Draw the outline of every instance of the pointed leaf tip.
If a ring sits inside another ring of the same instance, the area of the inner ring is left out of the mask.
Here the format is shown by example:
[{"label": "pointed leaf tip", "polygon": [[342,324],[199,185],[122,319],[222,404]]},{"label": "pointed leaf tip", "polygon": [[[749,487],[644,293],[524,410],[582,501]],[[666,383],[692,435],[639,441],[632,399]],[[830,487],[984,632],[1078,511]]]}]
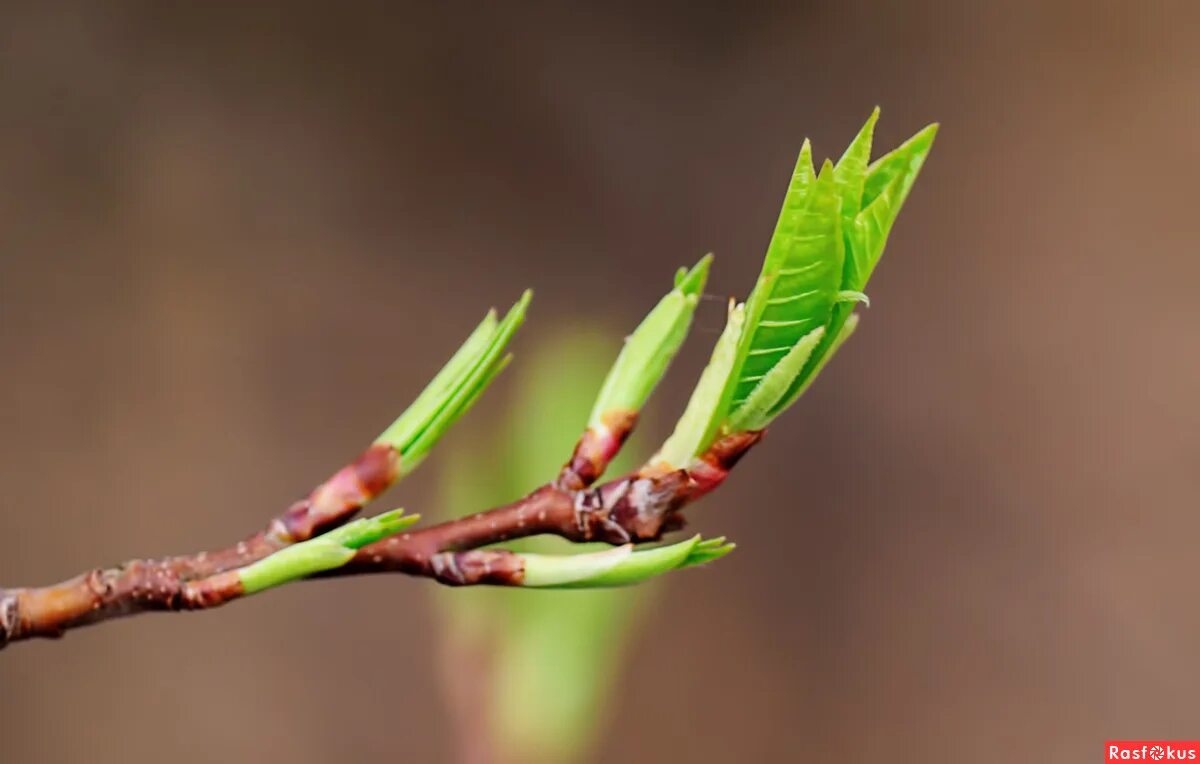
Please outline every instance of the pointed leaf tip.
[{"label": "pointed leaf tip", "polygon": [[406,410],[376,439],[375,443],[387,443],[403,455],[465,378],[494,338],[498,324],[497,311],[492,308],[453,355]]},{"label": "pointed leaf tip", "polygon": [[935,138],[939,130],[939,123],[931,123],[891,151],[875,160],[868,168],[860,207],[864,209],[869,205],[898,177],[906,178],[897,192],[895,202],[897,210],[904,200],[932,147]]},{"label": "pointed leaf tip", "polygon": [[604,380],[588,420],[588,428],[600,428],[609,412],[638,412],[662,377],[685,339],[706,280],[712,256],[707,254],[681,278],[676,276],[674,288],[661,299],[628,337]]},{"label": "pointed leaf tip", "polygon": [[876,107],[836,164],[835,178],[842,200],[843,227],[848,228],[852,219],[861,207],[864,184],[871,153],[874,130],[881,111]]},{"label": "pointed leaf tip", "polygon": [[679,273],[683,276],[676,275],[676,288],[686,295],[699,295],[704,289],[713,257],[713,253],[708,253],[689,270],[681,268]]},{"label": "pointed leaf tip", "polygon": [[525,313],[533,297],[533,289],[525,289],[516,303],[512,307],[506,317],[515,315],[519,316],[523,319]]},{"label": "pointed leaf tip", "polygon": [[[815,183],[801,194],[789,187],[757,284],[746,304],[745,321],[732,371],[724,390],[718,412],[721,421],[739,409],[768,374],[804,337],[827,323],[842,283],[844,246],[841,230],[841,197],[835,182],[834,164],[826,159]],[[713,441],[717,427],[706,434],[704,446]]]},{"label": "pointed leaf tip", "polygon": [[816,174],[814,167],[811,141],[805,137],[796,163],[791,186],[789,190],[793,192],[801,191],[815,182]]},{"label": "pointed leaf tip", "polygon": [[[400,470],[402,474],[407,474],[418,466],[434,445],[456,421],[470,409],[490,384],[505,367],[511,357],[503,352],[524,320],[533,290],[525,290],[519,299],[474,350],[474,357],[466,359],[457,378],[435,401],[431,401],[430,409],[420,421],[408,445],[403,449]],[[395,424],[376,441],[387,443]]]},{"label": "pointed leaf tip", "polygon": [[695,547],[680,567],[690,567],[708,564],[729,554],[736,548],[736,544],[732,543],[706,544],[702,542]]}]

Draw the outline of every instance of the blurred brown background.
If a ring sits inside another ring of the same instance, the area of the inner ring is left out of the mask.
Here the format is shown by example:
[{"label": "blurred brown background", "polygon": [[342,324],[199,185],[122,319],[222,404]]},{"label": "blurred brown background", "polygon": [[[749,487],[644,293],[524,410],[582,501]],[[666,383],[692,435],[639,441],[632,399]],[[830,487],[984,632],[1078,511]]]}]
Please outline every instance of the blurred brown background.
[{"label": "blurred brown background", "polygon": [[[0,582],[46,583],[98,563],[217,545],[252,530],[363,446],[398,412],[490,304],[507,304],[527,285],[538,292],[520,347],[562,323],[596,322],[627,331],[669,283],[673,268],[715,250],[714,295],[749,291],[801,138],[836,157],[876,102],[884,109],[876,146],[885,150],[933,119],[943,123],[937,146],[893,236],[859,335],[725,488],[692,515],[694,528],[733,535],[740,552],[704,573],[674,576],[627,667],[602,761],[969,761],[1100,761],[1104,738],[1200,736],[1200,572],[1193,547],[1200,531],[1199,305],[1200,231],[1192,182],[1200,169],[1200,6],[1194,2],[852,3],[809,1],[782,6],[613,3],[230,7],[150,3],[5,6],[0,23]],[[424,581],[376,578],[296,586],[210,614],[145,617],[73,633],[61,643],[18,644],[0,655],[0,761],[448,761],[454,746],[433,670],[434,625]],[[723,318],[715,300],[654,404],[664,425],[678,412]],[[434,497],[437,456],[385,502],[420,509]],[[469,438],[500,420],[494,393],[450,437]]]}]

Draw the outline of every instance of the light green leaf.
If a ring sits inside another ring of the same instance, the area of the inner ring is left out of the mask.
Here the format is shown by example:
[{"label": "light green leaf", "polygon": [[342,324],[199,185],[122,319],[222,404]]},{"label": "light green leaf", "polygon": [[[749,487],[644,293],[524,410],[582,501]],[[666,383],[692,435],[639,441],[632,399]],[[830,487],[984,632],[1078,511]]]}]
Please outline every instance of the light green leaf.
[{"label": "light green leaf", "polygon": [[864,187],[861,208],[846,231],[850,252],[844,289],[860,291],[864,288],[881,256],[891,228],[932,146],[937,130],[936,123],[919,132],[903,144],[871,165]]},{"label": "light green leaf", "polygon": [[[435,401],[441,406],[431,405],[415,437],[402,451],[400,467],[402,475],[410,472],[420,463],[440,437],[468,410],[507,363],[509,359],[502,354],[508,343],[523,321],[532,293],[528,290],[497,325],[486,343],[476,351],[473,364],[464,363],[457,377]],[[386,431],[378,442],[388,442]]]},{"label": "light green leaf", "polygon": [[815,183],[817,178],[813,158],[812,148],[810,140],[806,138],[803,142],[785,198],[785,207],[787,195],[793,195],[798,200],[804,197],[811,186]]},{"label": "light green leaf", "polygon": [[702,565],[724,557],[736,548],[736,543],[726,543],[726,538],[722,536],[710,539],[702,540],[693,547],[686,560],[681,564],[679,568]]},{"label": "light green leaf", "polygon": [[770,414],[771,418],[777,417],[797,400],[808,388],[846,340],[852,335],[859,323],[859,316],[851,313],[841,326],[838,334],[816,361],[806,377],[801,378],[798,385],[794,385],[772,410]]},{"label": "light green leaf", "polygon": [[723,539],[704,543],[698,535],[683,541],[653,548],[635,548],[629,545],[598,552],[574,555],[549,555],[523,554],[525,577],[523,586],[534,588],[602,588],[632,585],[681,567],[699,564],[716,559],[732,550],[732,545],[723,545]]},{"label": "light green leaf", "polygon": [[592,579],[620,564],[622,560],[633,554],[633,546],[628,544],[597,552],[571,555],[548,555],[532,553],[524,553],[520,555],[524,565],[524,577],[522,586],[530,588],[556,588],[571,583]]},{"label": "light green leaf", "polygon": [[397,509],[372,517],[358,519],[328,532],[317,538],[322,538],[331,543],[336,543],[349,549],[356,550],[392,535],[418,522],[421,515],[405,515],[403,509]]},{"label": "light green leaf", "polygon": [[835,166],[834,176],[842,201],[843,227],[847,228],[861,207],[863,191],[870,154],[874,129],[880,114],[880,109],[876,107],[860,131],[849,145]]},{"label": "light green leaf", "polygon": [[[657,589],[652,583],[638,588],[573,591],[484,587],[430,587],[445,630],[439,643],[452,652],[457,667],[488,655],[490,670],[471,675],[481,707],[474,708],[472,722],[486,729],[487,745],[503,761],[567,763],[579,761],[601,733],[605,707],[620,673],[611,667],[625,665],[621,655],[628,644],[637,615]],[[557,327],[525,354],[510,387],[515,397],[506,402],[504,420],[495,430],[502,438],[455,438],[443,460],[440,504],[453,517],[512,500],[556,473],[586,424],[591,405],[610,365],[614,334],[591,327]],[[544,535],[503,545],[512,550],[550,554],[611,549],[604,545],[578,545]],[[610,469],[624,473],[641,463],[632,443],[620,452]]]},{"label": "light green leaf", "polygon": [[905,179],[896,191],[894,203],[902,205],[916,179],[931,148],[939,128],[939,124],[935,123],[926,127],[892,151],[882,156],[869,166],[865,183],[861,207],[865,208],[899,177]]},{"label": "light green leaf", "polygon": [[687,296],[698,298],[702,293],[706,282],[713,257],[712,253],[708,253],[694,266],[689,270],[680,267],[679,273],[683,276],[676,279],[675,288]]},{"label": "light green leaf", "polygon": [[825,333],[824,327],[818,327],[800,340],[759,382],[746,400],[730,417],[729,430],[733,432],[755,431],[763,429],[772,421],[776,405],[783,399],[792,383],[797,378]]},{"label": "light green leaf", "polygon": [[314,539],[287,547],[266,558],[239,570],[238,575],[242,583],[245,594],[250,595],[319,572],[343,566],[355,556],[355,551],[340,545]]},{"label": "light green leaf", "polygon": [[613,411],[638,411],[661,378],[686,336],[709,270],[712,255],[706,255],[688,273],[676,277],[676,286],[657,304],[628,338],[606,378],[596,399],[589,421],[589,427],[602,427],[605,413]]},{"label": "light green leaf", "polygon": [[452,395],[462,379],[475,365],[494,337],[497,323],[496,311],[492,309],[434,378],[401,416],[396,419],[377,439],[375,443],[386,443],[402,453],[428,424],[429,420],[444,406],[447,398]]},{"label": "light green leaf", "polygon": [[[835,176],[839,181],[839,188],[842,194],[842,229],[846,250],[842,283],[844,289],[860,289],[866,282],[861,276],[860,265],[855,258],[852,239],[854,220],[861,208],[863,192],[870,156],[874,128],[879,116],[879,110],[877,106],[864,126],[846,150],[835,169]],[[844,318],[845,311],[834,310],[835,327],[831,325],[829,335],[834,335]]]},{"label": "light green leaf", "polygon": [[705,441],[706,434],[716,428],[719,404],[722,394],[736,357],[738,344],[744,322],[745,305],[730,303],[725,327],[716,344],[710,359],[702,373],[683,414],[676,424],[674,431],[651,461],[652,464],[662,463],[672,468],[683,468],[708,445]]},{"label": "light green leaf", "polygon": [[237,572],[247,595],[344,565],[353,558],[357,549],[403,530],[419,520],[419,515],[404,516],[402,508],[373,517],[358,519],[312,539],[283,548],[261,560],[241,568]]},{"label": "light green leaf", "polygon": [[881,257],[893,224],[899,213],[902,203],[915,176],[897,175],[856,217],[851,234],[851,244],[861,277],[858,287],[865,285]]},{"label": "light green leaf", "polygon": [[[842,281],[844,247],[841,231],[841,199],[834,181],[834,167],[827,161],[816,181],[810,186],[795,183],[789,188],[758,282],[746,304],[746,317],[735,362],[718,410],[718,422],[744,404],[757,385],[792,349],[801,338],[827,323]],[[705,437],[706,444],[716,436],[715,425]]]},{"label": "light green leaf", "polygon": [[[881,256],[892,225],[928,154],[937,131],[937,125],[931,125],[918,133],[899,147],[872,164],[868,170],[862,193],[862,208],[843,231],[847,249],[841,295],[861,297],[861,301],[870,304],[863,291]],[[774,411],[775,416],[793,402],[812,382],[831,354],[833,342],[843,342],[848,335],[841,331],[855,308],[852,302],[840,301],[834,307],[823,342],[810,357],[808,365],[793,383],[792,388],[784,398],[785,404]]]}]

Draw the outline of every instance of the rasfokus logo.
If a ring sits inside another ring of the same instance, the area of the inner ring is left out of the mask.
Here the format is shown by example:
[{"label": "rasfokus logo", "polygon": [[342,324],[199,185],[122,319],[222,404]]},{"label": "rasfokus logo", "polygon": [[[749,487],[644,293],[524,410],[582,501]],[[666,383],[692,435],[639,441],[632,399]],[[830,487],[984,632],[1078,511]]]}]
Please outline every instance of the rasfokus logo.
[{"label": "rasfokus logo", "polygon": [[1200,761],[1200,741],[1126,740],[1121,741],[1107,741],[1105,745],[1106,756],[1104,762],[1153,761]]}]

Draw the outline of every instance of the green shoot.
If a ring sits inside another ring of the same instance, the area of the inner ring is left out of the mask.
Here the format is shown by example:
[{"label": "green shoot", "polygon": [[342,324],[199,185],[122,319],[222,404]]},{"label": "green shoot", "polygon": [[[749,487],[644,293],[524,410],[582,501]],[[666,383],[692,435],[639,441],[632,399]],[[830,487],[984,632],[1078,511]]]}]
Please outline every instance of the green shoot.
[{"label": "green shoot", "polygon": [[589,418],[588,427],[602,428],[606,413],[615,411],[624,412],[639,410],[662,377],[686,336],[709,270],[712,255],[706,255],[690,271],[682,269],[677,273],[674,287],[650,312],[628,338],[604,381]]},{"label": "green shoot", "polygon": [[868,164],[878,112],[876,108],[835,166],[827,160],[818,175],[813,169],[811,143],[804,141],[757,284],[743,307],[732,307],[727,325],[673,435],[666,442],[656,458],[670,466],[684,466],[723,434],[763,429],[796,401],[858,324],[853,312],[857,303],[870,304],[864,289],[883,252],[890,230],[932,146],[937,127],[933,124],[872,164]]},{"label": "green shoot", "polygon": [[702,451],[706,436],[713,420],[717,404],[733,366],[745,316],[745,305],[731,303],[727,315],[726,325],[715,346],[709,362],[703,371],[682,416],[678,421],[674,431],[651,462],[664,464],[671,468],[685,466],[694,456]]},{"label": "green shoot", "polygon": [[704,540],[698,535],[684,541],[648,549],[637,548],[627,545],[597,552],[572,555],[547,555],[527,553],[521,555],[524,562],[525,576],[523,586],[533,588],[602,588],[633,585],[675,569],[706,563],[723,556],[734,549],[734,544],[724,544],[724,538]]},{"label": "green shoot", "polygon": [[402,508],[373,517],[358,519],[307,541],[286,547],[237,571],[244,591],[248,595],[321,572],[341,567],[353,558],[357,549],[403,530],[419,520],[419,515],[404,516]]},{"label": "green shoot", "polygon": [[408,474],[417,467],[440,437],[462,416],[470,409],[483,392],[508,363],[510,356],[503,355],[506,346],[523,321],[532,293],[527,290],[502,320],[497,321],[494,311],[490,312],[409,408],[374,441],[389,445],[401,454],[399,470],[401,475]]}]

